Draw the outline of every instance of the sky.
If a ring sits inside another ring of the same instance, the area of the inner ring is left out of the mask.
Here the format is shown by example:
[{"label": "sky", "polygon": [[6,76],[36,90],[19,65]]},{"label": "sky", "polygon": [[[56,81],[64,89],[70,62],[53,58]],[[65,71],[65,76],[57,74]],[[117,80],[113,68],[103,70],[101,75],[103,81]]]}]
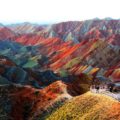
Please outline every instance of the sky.
[{"label": "sky", "polygon": [[97,17],[102,19],[103,18],[110,17],[116,19],[120,18],[119,14],[120,10],[120,0],[0,0],[0,23],[9,24],[13,23],[28,22],[44,24],[47,23],[53,23],[67,21],[78,21],[90,19],[95,18]]}]

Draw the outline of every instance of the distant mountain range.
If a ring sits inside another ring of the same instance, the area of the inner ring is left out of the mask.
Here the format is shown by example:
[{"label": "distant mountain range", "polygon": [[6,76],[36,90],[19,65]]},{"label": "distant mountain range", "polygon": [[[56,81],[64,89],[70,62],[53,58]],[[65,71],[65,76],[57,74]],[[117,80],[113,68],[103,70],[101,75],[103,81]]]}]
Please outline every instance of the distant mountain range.
[{"label": "distant mountain range", "polygon": [[[6,26],[2,25],[0,26],[1,36],[0,36],[2,40],[4,38],[4,34],[8,34],[5,36],[8,38],[10,38],[17,35],[30,34],[39,35],[42,37],[47,38],[51,38],[56,37],[61,39],[65,41],[70,40],[75,41],[73,42],[77,43],[83,40],[98,38],[105,39],[112,43],[116,45],[118,45],[120,44],[118,40],[120,32],[120,20],[104,19],[105,20],[96,19],[92,19],[94,20],[78,21],[74,21],[64,22],[56,24],[50,25],[43,25],[33,24],[25,22],[26,23],[8,25]],[[115,39],[115,40],[112,39],[116,38]],[[6,31],[5,33],[3,32]]]}]

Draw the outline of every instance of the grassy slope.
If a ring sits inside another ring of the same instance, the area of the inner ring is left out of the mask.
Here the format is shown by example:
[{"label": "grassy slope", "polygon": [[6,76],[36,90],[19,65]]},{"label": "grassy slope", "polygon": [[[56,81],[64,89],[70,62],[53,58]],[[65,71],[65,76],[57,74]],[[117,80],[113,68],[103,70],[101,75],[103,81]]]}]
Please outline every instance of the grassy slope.
[{"label": "grassy slope", "polygon": [[[88,92],[84,94],[80,96],[74,98],[68,102],[58,109],[47,118],[47,120],[107,120],[105,119],[109,116],[107,116],[106,112],[108,112],[110,108],[111,108],[114,103],[117,103],[117,101],[110,97],[103,95],[95,94]],[[110,120],[114,120],[116,119],[112,119]]]}]

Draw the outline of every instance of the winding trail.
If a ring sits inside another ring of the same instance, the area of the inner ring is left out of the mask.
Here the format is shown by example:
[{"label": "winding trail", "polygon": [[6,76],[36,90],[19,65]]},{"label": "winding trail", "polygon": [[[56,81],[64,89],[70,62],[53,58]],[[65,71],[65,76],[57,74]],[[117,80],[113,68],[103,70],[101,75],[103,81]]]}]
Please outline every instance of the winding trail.
[{"label": "winding trail", "polygon": [[105,89],[99,89],[99,91],[96,91],[96,89],[91,89],[89,90],[93,93],[99,94],[103,94],[111,97],[119,101],[120,101],[120,92],[118,93],[114,93],[110,92]]}]

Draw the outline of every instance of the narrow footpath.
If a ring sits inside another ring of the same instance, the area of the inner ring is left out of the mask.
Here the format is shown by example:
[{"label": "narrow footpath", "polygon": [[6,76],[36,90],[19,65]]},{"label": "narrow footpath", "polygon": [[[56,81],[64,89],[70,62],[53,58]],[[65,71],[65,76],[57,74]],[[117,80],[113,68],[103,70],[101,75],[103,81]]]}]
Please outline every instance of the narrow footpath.
[{"label": "narrow footpath", "polygon": [[105,89],[99,89],[98,91],[95,89],[91,89],[89,90],[93,93],[100,94],[102,94],[112,97],[117,100],[120,101],[120,92],[118,93],[116,93],[110,92]]}]

